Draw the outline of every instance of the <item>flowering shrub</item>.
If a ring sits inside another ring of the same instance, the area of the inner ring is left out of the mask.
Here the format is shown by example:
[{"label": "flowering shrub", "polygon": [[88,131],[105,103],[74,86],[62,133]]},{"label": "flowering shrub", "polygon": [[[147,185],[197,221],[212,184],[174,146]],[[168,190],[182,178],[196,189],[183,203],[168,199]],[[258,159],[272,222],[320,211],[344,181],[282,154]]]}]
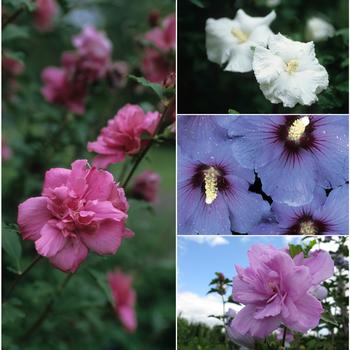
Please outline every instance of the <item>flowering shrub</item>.
[{"label": "flowering shrub", "polygon": [[[157,350],[173,347],[175,327],[175,260],[174,256],[175,210],[174,198],[175,178],[175,153],[173,127],[175,108],[175,79],[168,78],[167,84],[151,83],[141,76],[143,47],[132,44],[150,30],[148,13],[156,6],[163,19],[175,12],[175,3],[160,0],[150,3],[138,2],[136,7],[110,1],[57,1],[58,10],[50,31],[43,33],[36,30],[35,13],[42,2],[6,0],[4,4],[3,26],[4,60],[3,88],[2,123],[4,139],[2,189],[2,230],[3,254],[2,345],[4,349],[76,348],[106,349],[110,348],[137,349],[145,346]],[[132,184],[136,176],[148,168],[162,179],[157,197],[163,206],[157,206],[132,197]],[[98,169],[88,148],[89,141],[96,141],[101,133],[104,145],[119,162],[105,161],[106,170]],[[19,88],[11,91],[11,79]],[[52,18],[49,10],[45,10],[46,18]],[[135,282],[132,289],[129,275]],[[175,45],[170,51],[175,56]],[[115,127],[105,128],[110,123]],[[134,303],[136,293],[138,304]]]}]

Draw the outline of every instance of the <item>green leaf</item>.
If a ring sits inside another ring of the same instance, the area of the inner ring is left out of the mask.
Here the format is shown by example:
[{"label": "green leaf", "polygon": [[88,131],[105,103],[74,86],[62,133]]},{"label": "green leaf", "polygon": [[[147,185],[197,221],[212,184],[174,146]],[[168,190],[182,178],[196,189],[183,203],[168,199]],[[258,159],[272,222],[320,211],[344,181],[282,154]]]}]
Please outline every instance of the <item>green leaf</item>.
[{"label": "green leaf", "polygon": [[321,319],[326,322],[332,324],[336,326],[340,326],[339,325],[335,320],[331,314],[328,310],[325,310],[321,315]]},{"label": "green leaf", "polygon": [[335,86],[335,90],[336,89],[340,91],[350,92],[349,91],[349,84],[346,80],[346,82],[344,82],[340,84]]},{"label": "green leaf", "polygon": [[148,47],[153,49],[162,55],[164,55],[164,53],[160,48],[156,46],[153,42],[142,39],[139,39],[138,42],[143,46]]},{"label": "green leaf", "polygon": [[163,99],[163,92],[161,87],[160,84],[156,83],[152,83],[147,80],[143,77],[138,77],[131,75],[126,75],[130,78],[136,81],[141,84],[147,88],[151,91],[155,93],[160,99]]},{"label": "green leaf", "polygon": [[232,109],[229,109],[228,112],[230,114],[240,114],[240,113]]},{"label": "green leaf", "polygon": [[165,88],[163,91],[164,96],[168,98],[169,99],[173,97],[175,93],[175,90],[174,85],[169,86],[166,90]]},{"label": "green leaf", "polygon": [[5,57],[14,59],[24,64],[24,62],[25,54],[22,52],[12,52],[4,51],[3,54]]},{"label": "green leaf", "polygon": [[9,256],[13,259],[14,259],[14,267],[17,268],[17,272],[21,271],[20,270],[20,260],[22,251],[22,247],[20,242],[20,238],[16,230],[12,229],[8,227],[3,227],[2,230],[2,247]]},{"label": "green leaf", "polygon": [[21,305],[22,303],[19,299],[15,298],[10,298],[6,303],[2,305],[2,324],[6,324],[6,323],[15,321],[17,318],[21,318],[25,317],[25,316],[24,312],[20,310],[17,306]]},{"label": "green leaf", "polygon": [[201,8],[204,8],[204,6],[201,1],[197,0],[190,0],[190,2],[191,2],[195,5]]},{"label": "green leaf", "polygon": [[27,38],[29,37],[28,32],[26,27],[16,25],[12,24],[10,24],[6,26],[2,33],[2,42],[4,42],[22,38]]},{"label": "green leaf", "polygon": [[303,251],[302,247],[299,245],[296,246],[292,244],[289,244],[289,250],[291,257],[292,258],[293,258],[299,253]]},{"label": "green leaf", "polygon": [[343,68],[349,65],[349,58],[346,58],[341,64],[341,68]]},{"label": "green leaf", "polygon": [[341,103],[337,100],[333,94],[332,90],[329,88],[328,88],[322,92],[322,93],[318,95],[319,100],[317,103],[321,108],[328,109],[341,106]]},{"label": "green leaf", "polygon": [[16,274],[17,275],[18,274],[18,270],[14,268],[11,266],[7,266],[6,269]]},{"label": "green leaf", "polygon": [[339,30],[338,29],[335,33],[335,36],[341,35],[343,39],[344,44],[348,46],[349,44],[349,30],[348,28],[344,28]]},{"label": "green leaf", "polygon": [[256,46],[250,46],[250,49],[254,52],[255,52]]},{"label": "green leaf", "polygon": [[3,4],[10,4],[15,7],[18,7],[22,5],[22,4],[26,6],[26,7],[31,13],[36,7],[36,6],[35,2],[30,1],[26,0],[3,0]]},{"label": "green leaf", "polygon": [[309,244],[310,250],[317,242],[317,240],[316,239],[312,241],[311,240]]},{"label": "green leaf", "polygon": [[105,295],[112,306],[113,308],[115,305],[114,300],[111,293],[111,290],[108,283],[106,278],[106,274],[96,270],[89,269],[88,272],[96,281],[99,286],[105,294]]}]

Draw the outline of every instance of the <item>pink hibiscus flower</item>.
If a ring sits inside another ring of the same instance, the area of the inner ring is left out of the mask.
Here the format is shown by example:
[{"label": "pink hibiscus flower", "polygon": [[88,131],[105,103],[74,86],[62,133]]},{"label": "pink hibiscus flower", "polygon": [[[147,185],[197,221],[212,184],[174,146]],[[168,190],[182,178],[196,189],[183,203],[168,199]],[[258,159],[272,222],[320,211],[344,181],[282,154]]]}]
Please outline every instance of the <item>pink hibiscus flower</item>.
[{"label": "pink hibiscus flower", "polygon": [[332,276],[334,272],[334,263],[329,253],[324,251],[317,251],[312,257],[304,259],[303,253],[299,253],[292,259],[286,246],[277,250],[271,243],[267,248],[262,244],[253,244],[247,253],[250,266],[244,269],[236,264],[237,275],[233,279],[232,300],[246,305],[237,315],[230,325],[234,330],[243,335],[249,334],[254,337],[263,338],[279,327],[282,323],[291,330],[304,333],[318,326],[321,314],[324,310],[319,300],[309,293],[321,282]]},{"label": "pink hibiscus flower", "polygon": [[132,188],[131,192],[133,197],[137,199],[143,199],[143,200],[157,204],[159,201],[156,196],[159,191],[158,186],[161,180],[160,174],[151,171],[151,170],[147,169],[136,177],[133,182]]},{"label": "pink hibiscus flower", "polygon": [[114,273],[107,273],[107,277],[109,285],[111,289],[113,298],[115,302],[115,312],[122,322],[125,331],[131,333],[135,331],[137,326],[137,322],[134,307],[136,296],[135,292],[131,288],[132,278],[128,276],[123,274],[119,269],[115,269]]},{"label": "pink hibiscus flower", "polygon": [[154,135],[161,115],[157,112],[149,112],[145,114],[141,108],[137,105],[126,104],[123,108],[119,110],[116,116],[112,119],[108,121],[108,126],[102,129],[97,141],[88,143],[88,150],[99,153],[94,159],[92,164],[97,167],[106,168],[109,164],[113,164],[124,161],[126,155],[132,155],[138,153],[143,146],[149,141],[139,139],[143,133],[147,133],[152,136]]},{"label": "pink hibiscus flower", "polygon": [[146,48],[146,55],[142,61],[142,71],[145,78],[152,82],[161,83],[166,78],[167,74],[175,70],[175,59],[169,58],[169,53],[176,48],[176,19],[174,14],[171,14],[164,19],[162,28],[157,27],[146,33],[145,39],[155,44],[162,52],[162,54],[151,48]]},{"label": "pink hibiscus flower", "polygon": [[47,171],[41,197],[30,198],[19,206],[18,218],[17,222],[23,239],[34,241],[38,253],[44,257],[48,257],[50,262],[55,267],[67,273],[70,269],[73,273],[86,258],[90,249],[100,255],[109,254],[115,254],[121,243],[122,238],[133,237],[134,233],[125,227],[126,212],[129,208],[123,189],[113,182],[113,175],[105,171],[99,171],[95,167],[86,169],[87,160],[77,160],[72,165],[72,170],[57,168]]},{"label": "pink hibiscus flower", "polygon": [[52,28],[52,23],[54,18],[58,11],[58,7],[56,2],[54,1],[56,0],[36,0],[36,4],[37,6],[34,12],[34,19],[35,17],[34,23],[35,27],[38,31],[42,31],[42,32],[51,30]]},{"label": "pink hibiscus flower", "polygon": [[85,110],[85,104],[84,99],[87,95],[87,91],[85,88],[85,83],[80,81],[70,81],[67,76],[66,72],[61,69],[54,67],[48,67],[43,70],[41,77],[45,85],[41,90],[43,95],[46,100],[57,105],[64,106],[71,111],[79,114],[83,114]]}]

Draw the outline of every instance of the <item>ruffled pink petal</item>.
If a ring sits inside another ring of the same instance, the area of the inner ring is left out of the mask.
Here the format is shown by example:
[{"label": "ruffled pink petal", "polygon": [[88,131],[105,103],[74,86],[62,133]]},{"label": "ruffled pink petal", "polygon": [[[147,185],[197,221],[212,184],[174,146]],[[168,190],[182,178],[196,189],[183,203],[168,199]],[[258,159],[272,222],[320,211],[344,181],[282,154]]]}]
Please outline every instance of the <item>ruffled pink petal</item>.
[{"label": "ruffled pink petal", "polygon": [[291,298],[291,300],[296,301],[308,291],[312,284],[312,280],[307,267],[303,266],[299,266],[294,268],[292,272],[285,275],[283,281],[284,286],[288,293],[288,298]]},{"label": "ruffled pink petal", "polygon": [[80,231],[80,237],[83,243],[90,249],[98,254],[103,255],[107,254],[114,255],[120,246],[123,234],[125,223],[124,221],[104,220],[106,221],[101,222],[100,227],[96,235],[91,235],[84,231]]},{"label": "ruffled pink petal", "polygon": [[92,200],[107,201],[110,196],[115,185],[113,182],[114,179],[112,174],[106,171],[100,171],[95,168],[92,168],[89,173],[86,179],[88,184],[89,184],[89,188],[88,192],[85,197],[86,200]]},{"label": "ruffled pink petal", "polygon": [[106,169],[107,168],[109,164],[115,164],[119,162],[123,162],[125,158],[125,153],[121,153],[119,154],[113,155],[109,155],[99,154],[93,159],[92,164],[94,166],[97,168],[102,168]]},{"label": "ruffled pink petal", "polygon": [[62,231],[56,227],[57,220],[52,220],[44,226],[41,231],[41,236],[35,243],[36,248],[39,254],[46,257],[51,257],[55,255],[59,250],[63,249],[66,244],[69,243],[69,239],[63,235]]},{"label": "ruffled pink petal", "polygon": [[117,221],[121,221],[122,219],[127,217],[128,215],[121,211],[115,208],[111,202],[107,201],[103,202],[93,201],[92,202],[88,202],[86,206],[85,207],[85,211],[90,211],[95,212],[94,220],[98,221],[108,219],[112,219]]},{"label": "ruffled pink petal", "polygon": [[292,320],[288,319],[283,319],[284,325],[290,329],[297,332],[307,333],[309,329],[312,329],[318,326],[320,320],[321,314],[324,310],[320,301],[315,297],[308,293],[306,293],[303,297],[294,303],[298,311],[298,316],[297,320],[293,322]]},{"label": "ruffled pink petal", "polygon": [[303,264],[308,267],[310,271],[310,275],[312,276],[312,285],[315,286],[319,284],[323,281],[331,277],[334,273],[334,262],[332,258],[328,252],[324,251],[317,251],[314,257],[304,259]]},{"label": "ruffled pink petal", "polygon": [[20,204],[18,208],[18,217],[17,221],[19,228],[20,232],[22,235],[23,239],[34,241],[38,240],[41,236],[40,233],[42,229],[49,220],[53,218],[51,211],[47,209],[47,198],[43,197],[33,197],[35,198],[30,198],[23,203]]},{"label": "ruffled pink petal", "polygon": [[60,251],[54,256],[49,258],[49,260],[52,266],[64,272],[69,272],[70,269],[74,273],[79,265],[86,259],[89,252],[89,249],[83,244],[80,242],[76,245],[72,244],[64,248]]},{"label": "ruffled pink petal", "polygon": [[123,324],[125,330],[130,333],[134,332],[137,326],[136,314],[132,306],[121,306],[117,311],[118,315],[120,318]]},{"label": "ruffled pink petal", "polygon": [[66,185],[66,184],[68,180],[71,170],[62,168],[55,168],[48,171],[47,171],[45,175],[45,179],[43,188],[43,192],[46,188],[54,189],[61,186]]},{"label": "ruffled pink petal", "polygon": [[272,333],[276,329],[279,327],[282,321],[280,316],[274,316],[266,317],[262,319],[254,319],[254,313],[256,310],[257,305],[248,305],[238,312],[236,316],[231,323],[231,327],[241,334],[244,335],[248,333],[252,336],[263,339],[267,335]]},{"label": "ruffled pink petal", "polygon": [[72,172],[71,170],[67,183],[67,184],[69,188],[74,190],[75,188],[76,183],[77,179],[82,178],[84,179],[87,175],[88,171],[86,168],[87,160],[83,159],[79,160],[77,160],[71,164],[72,168]]}]

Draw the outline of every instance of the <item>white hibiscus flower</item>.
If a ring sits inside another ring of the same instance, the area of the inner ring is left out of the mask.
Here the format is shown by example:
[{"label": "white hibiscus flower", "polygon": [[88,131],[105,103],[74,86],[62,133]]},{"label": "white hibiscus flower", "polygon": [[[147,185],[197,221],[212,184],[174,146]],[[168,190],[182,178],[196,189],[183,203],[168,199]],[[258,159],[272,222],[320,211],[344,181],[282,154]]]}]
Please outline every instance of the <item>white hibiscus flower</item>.
[{"label": "white hibiscus flower", "polygon": [[320,18],[315,17],[308,19],[306,26],[306,40],[311,41],[324,41],[328,39],[328,37],[332,37],[335,33],[335,29],[332,24],[331,24]]},{"label": "white hibiscus flower", "polygon": [[221,64],[228,63],[224,70],[236,72],[248,72],[252,70],[253,52],[250,47],[260,45],[266,47],[268,36],[273,34],[269,27],[270,23],[276,18],[276,13],[273,11],[265,17],[251,17],[245,13],[241,8],[233,20],[227,18],[223,18],[216,20],[210,17],[206,22],[206,47],[208,59],[215,63]]},{"label": "white hibiscus flower", "polygon": [[310,105],[319,99],[315,96],[328,87],[328,74],[325,68],[320,65],[315,55],[314,46],[313,42],[304,43],[293,41],[284,37],[280,34],[270,36],[267,41],[269,49],[259,46],[255,48],[253,60],[253,65],[254,73],[262,91],[267,99],[276,104],[282,102],[284,107],[294,107],[298,102],[302,105]]}]

